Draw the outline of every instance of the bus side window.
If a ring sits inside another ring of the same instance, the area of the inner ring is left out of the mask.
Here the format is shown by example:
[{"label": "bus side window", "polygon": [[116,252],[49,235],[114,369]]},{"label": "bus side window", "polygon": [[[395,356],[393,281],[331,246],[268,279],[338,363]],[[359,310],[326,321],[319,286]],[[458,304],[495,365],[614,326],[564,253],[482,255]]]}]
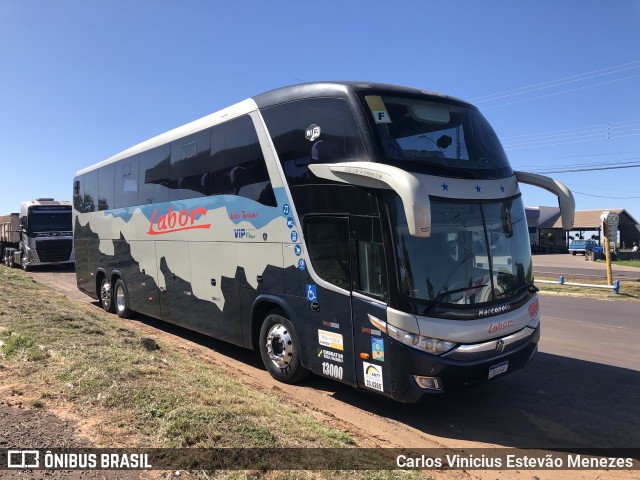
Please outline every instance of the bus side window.
[{"label": "bus side window", "polygon": [[169,201],[170,158],[170,145],[167,144],[145,152],[140,155],[139,195],[138,204],[149,204]]},{"label": "bus side window", "polygon": [[115,186],[115,208],[123,208],[138,205],[138,176],[139,160],[137,155],[120,161],[116,163]]},{"label": "bus side window", "polygon": [[102,167],[98,170],[99,185],[98,192],[99,192],[98,199],[98,210],[108,210],[114,208],[115,200],[115,164],[110,164]]},{"label": "bus side window", "polygon": [[82,213],[84,212],[84,175],[79,176],[74,179],[73,202],[74,208],[77,212]]},{"label": "bus side window", "polygon": [[345,290],[349,290],[351,281],[350,276],[349,227],[348,219],[344,217],[307,217],[304,221],[304,233],[311,263],[316,273],[324,280]]},{"label": "bus side window", "polygon": [[364,154],[364,147],[352,113],[346,100],[335,98],[314,98],[291,102],[266,108],[261,112],[273,142],[287,181],[289,185],[312,183],[317,181],[307,167],[312,163],[330,163],[360,160]]},{"label": "bus side window", "polygon": [[98,208],[98,170],[94,170],[91,172],[85,173],[84,178],[84,196],[82,204],[82,213],[95,212]]},{"label": "bus side window", "polygon": [[245,197],[268,206],[276,206],[276,201],[258,138],[252,121],[249,116],[243,116],[213,128],[211,143],[211,193],[236,195]]},{"label": "bus side window", "polygon": [[207,176],[209,171],[210,155],[211,129],[208,129],[172,142],[171,147],[170,200],[179,200],[199,197],[208,195],[209,191],[208,182],[204,182],[202,178]]}]

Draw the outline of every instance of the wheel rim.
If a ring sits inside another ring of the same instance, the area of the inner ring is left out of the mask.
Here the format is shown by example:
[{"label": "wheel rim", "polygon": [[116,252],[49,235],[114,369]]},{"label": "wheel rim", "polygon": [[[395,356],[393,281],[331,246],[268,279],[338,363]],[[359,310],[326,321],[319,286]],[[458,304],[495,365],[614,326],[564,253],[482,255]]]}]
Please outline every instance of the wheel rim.
[{"label": "wheel rim", "polygon": [[116,307],[118,311],[118,312],[122,312],[125,310],[126,306],[126,301],[124,289],[121,285],[117,285],[116,290]]},{"label": "wheel rim", "polygon": [[278,368],[286,368],[291,362],[293,358],[293,342],[290,333],[286,327],[280,324],[276,324],[271,327],[268,333],[266,340],[266,344],[267,352],[272,363]]},{"label": "wheel rim", "polygon": [[111,305],[111,287],[109,283],[105,280],[103,280],[100,291],[100,295],[102,304],[105,309],[108,309]]}]

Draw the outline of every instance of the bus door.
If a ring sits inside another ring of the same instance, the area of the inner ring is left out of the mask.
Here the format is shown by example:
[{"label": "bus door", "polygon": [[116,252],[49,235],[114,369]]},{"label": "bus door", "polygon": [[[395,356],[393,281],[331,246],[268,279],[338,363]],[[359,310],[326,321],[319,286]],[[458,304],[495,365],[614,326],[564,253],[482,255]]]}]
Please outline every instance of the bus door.
[{"label": "bus door", "polygon": [[388,293],[385,260],[379,216],[359,216],[351,215],[350,220],[350,238],[352,290],[352,309],[355,367],[358,386],[379,393],[390,394],[392,388],[388,352],[388,342],[385,330],[387,318],[387,303]]},{"label": "bus door", "polygon": [[308,317],[307,327],[298,332],[299,336],[304,339],[301,343],[308,346],[303,355],[307,367],[317,374],[336,379],[353,386],[357,385],[355,366],[351,304],[351,258],[349,236],[349,218],[345,216],[307,216],[304,220],[304,235],[310,261],[313,269],[323,282],[315,283],[311,276],[307,276],[305,289]]}]

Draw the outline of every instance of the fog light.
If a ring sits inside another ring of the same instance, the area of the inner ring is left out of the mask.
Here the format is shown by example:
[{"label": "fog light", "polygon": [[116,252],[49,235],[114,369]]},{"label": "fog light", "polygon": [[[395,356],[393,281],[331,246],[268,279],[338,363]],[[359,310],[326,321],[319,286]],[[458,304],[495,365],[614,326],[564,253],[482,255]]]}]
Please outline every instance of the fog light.
[{"label": "fog light", "polygon": [[419,387],[424,389],[435,390],[441,390],[443,389],[441,381],[438,377],[426,377],[422,376],[414,375],[414,378]]}]

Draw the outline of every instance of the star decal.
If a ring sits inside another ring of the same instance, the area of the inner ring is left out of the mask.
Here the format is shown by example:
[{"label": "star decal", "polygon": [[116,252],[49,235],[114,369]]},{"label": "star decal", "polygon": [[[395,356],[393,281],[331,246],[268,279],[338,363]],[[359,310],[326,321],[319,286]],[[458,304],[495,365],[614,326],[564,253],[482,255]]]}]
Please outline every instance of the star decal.
[{"label": "star decal", "polygon": [[475,188],[477,193],[480,193],[481,191],[481,187],[478,185],[476,185]]},{"label": "star decal", "polygon": [[442,183],[441,186],[443,190],[444,191],[448,191],[448,187],[450,187],[445,183],[443,181],[443,185]]}]

